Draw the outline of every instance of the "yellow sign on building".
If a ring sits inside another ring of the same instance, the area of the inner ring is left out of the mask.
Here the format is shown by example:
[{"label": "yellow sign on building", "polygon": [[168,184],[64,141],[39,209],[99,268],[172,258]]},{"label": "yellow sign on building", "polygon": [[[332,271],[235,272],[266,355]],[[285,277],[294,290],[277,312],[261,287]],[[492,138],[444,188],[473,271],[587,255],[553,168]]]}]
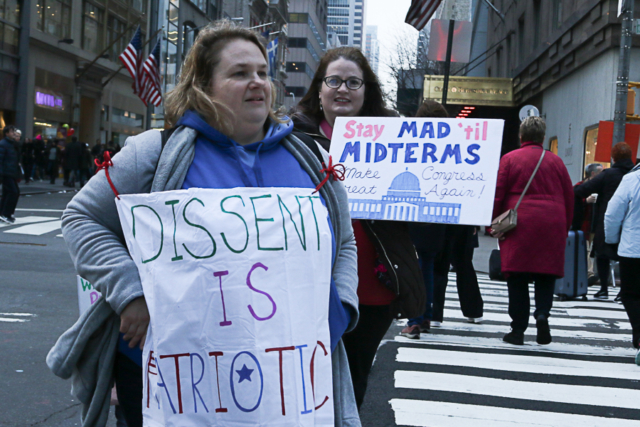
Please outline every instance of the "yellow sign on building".
[{"label": "yellow sign on building", "polygon": [[[465,104],[491,106],[504,107],[514,107],[513,96],[513,86],[512,79],[506,78],[450,77],[447,98],[447,104],[456,104],[461,105]],[[425,75],[424,89],[423,98],[441,102],[444,80],[444,76]]]}]

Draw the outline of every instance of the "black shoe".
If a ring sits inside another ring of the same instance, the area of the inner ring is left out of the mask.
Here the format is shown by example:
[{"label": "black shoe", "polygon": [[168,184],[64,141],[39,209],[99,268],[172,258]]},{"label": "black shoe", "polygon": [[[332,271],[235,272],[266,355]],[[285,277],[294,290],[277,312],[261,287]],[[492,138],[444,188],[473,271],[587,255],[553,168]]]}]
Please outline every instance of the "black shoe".
[{"label": "black shoe", "polygon": [[524,345],[524,331],[516,330],[512,330],[511,332],[507,334],[503,337],[503,341],[514,345]]},{"label": "black shoe", "polygon": [[550,328],[549,326],[548,319],[541,315],[536,319],[537,335],[536,340],[538,344],[545,345],[551,343],[552,339],[550,332]]},{"label": "black shoe", "polygon": [[599,277],[595,275],[588,278],[588,287],[593,286],[599,283]]},{"label": "black shoe", "polygon": [[599,291],[594,295],[594,299],[608,300],[608,289],[604,288],[606,289],[602,289]]}]

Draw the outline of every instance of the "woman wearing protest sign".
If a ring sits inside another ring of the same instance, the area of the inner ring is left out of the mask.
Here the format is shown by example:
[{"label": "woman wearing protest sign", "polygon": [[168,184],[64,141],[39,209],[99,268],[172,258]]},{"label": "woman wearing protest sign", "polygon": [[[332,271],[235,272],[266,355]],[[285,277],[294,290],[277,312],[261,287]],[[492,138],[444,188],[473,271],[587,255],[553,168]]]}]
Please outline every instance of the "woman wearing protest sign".
[{"label": "woman wearing protest sign", "polygon": [[55,374],[64,378],[73,377],[74,391],[84,404],[83,421],[85,425],[102,425],[106,422],[112,377],[115,381],[129,427],[142,425],[142,383],[141,354],[134,347],[143,347],[150,317],[137,268],[125,244],[113,194],[139,194],[193,188],[293,187],[316,188],[328,211],[332,235],[332,276],[326,279],[330,287],[328,326],[331,336],[333,380],[333,408],[336,426],[360,426],[345,351],[340,339],[343,333],[354,328],[358,318],[356,253],[345,190],[339,182],[323,172],[318,154],[328,161],[328,156],[293,135],[291,121],[272,110],[274,90],[268,76],[267,54],[261,38],[253,32],[224,21],[202,29],[187,56],[176,88],[167,95],[165,119],[175,126],[170,132],[149,131],[131,138],[110,165],[106,158],[101,171],[89,181],[70,203],[63,216],[64,235],[78,273],[93,284],[104,296],[90,308],[72,328],[62,335],[46,360]]},{"label": "woman wearing protest sign", "polygon": [[[358,252],[358,291],[360,319],[356,329],[344,336],[358,408],[362,404],[366,391],[368,377],[378,346],[395,317],[416,317],[425,311],[425,290],[415,250],[410,238],[406,222],[355,220],[353,226]],[[299,103],[293,118],[296,128],[314,138],[328,150],[333,128],[336,117],[352,116],[385,117],[397,115],[385,107],[379,82],[361,51],[351,47],[341,47],[327,52],[321,60],[308,92]]]},{"label": "woman wearing protest sign", "polygon": [[534,281],[536,309],[534,313],[537,330],[537,343],[548,344],[552,341],[548,320],[553,301],[554,288],[556,279],[564,276],[564,263],[567,234],[571,226],[573,215],[573,189],[567,169],[561,159],[552,153],[543,151],[542,145],[546,130],[545,121],[538,117],[527,117],[520,126],[521,148],[514,150],[502,157],[498,173],[493,212],[494,218],[515,207],[538,164],[539,168],[535,174],[517,210],[517,226],[505,234],[492,231],[492,235],[500,239],[501,268],[507,279],[509,302],[509,314],[512,319],[510,332],[504,336],[503,341],[516,345],[524,345],[524,333],[528,326],[530,310],[529,282]]}]

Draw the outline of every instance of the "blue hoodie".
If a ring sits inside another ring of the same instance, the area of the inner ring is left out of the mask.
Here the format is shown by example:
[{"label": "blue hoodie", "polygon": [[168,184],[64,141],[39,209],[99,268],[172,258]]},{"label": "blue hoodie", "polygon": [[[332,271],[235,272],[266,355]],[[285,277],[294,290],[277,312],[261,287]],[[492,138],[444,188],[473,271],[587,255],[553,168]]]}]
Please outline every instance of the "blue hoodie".
[{"label": "blue hoodie", "polygon": [[[258,142],[242,146],[210,126],[195,112],[188,110],[176,125],[190,127],[198,132],[195,149],[195,156],[183,184],[184,190],[192,187],[203,188],[270,187],[282,187],[315,188],[312,180],[289,151],[279,143],[294,130],[292,121],[281,124],[271,123],[264,139]],[[332,352],[346,329],[350,320],[350,313],[341,303],[333,278],[331,277],[329,311],[329,323]],[[332,247],[335,248],[335,237],[330,223],[332,233]],[[332,254],[332,264],[335,259],[335,249]],[[323,204],[324,200],[320,197]]]}]

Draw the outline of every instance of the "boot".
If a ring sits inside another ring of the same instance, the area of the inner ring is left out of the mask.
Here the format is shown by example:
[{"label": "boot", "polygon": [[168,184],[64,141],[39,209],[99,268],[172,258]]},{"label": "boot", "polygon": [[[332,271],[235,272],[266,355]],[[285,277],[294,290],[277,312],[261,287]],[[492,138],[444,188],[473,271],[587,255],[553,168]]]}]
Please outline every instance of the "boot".
[{"label": "boot", "polygon": [[512,329],[511,332],[510,332],[503,337],[503,341],[514,345],[524,345],[524,330],[522,330]]},{"label": "boot", "polygon": [[540,315],[536,320],[537,334],[536,340],[538,344],[545,345],[551,343],[552,339],[550,332],[550,329],[549,325],[548,320],[544,315]]}]

